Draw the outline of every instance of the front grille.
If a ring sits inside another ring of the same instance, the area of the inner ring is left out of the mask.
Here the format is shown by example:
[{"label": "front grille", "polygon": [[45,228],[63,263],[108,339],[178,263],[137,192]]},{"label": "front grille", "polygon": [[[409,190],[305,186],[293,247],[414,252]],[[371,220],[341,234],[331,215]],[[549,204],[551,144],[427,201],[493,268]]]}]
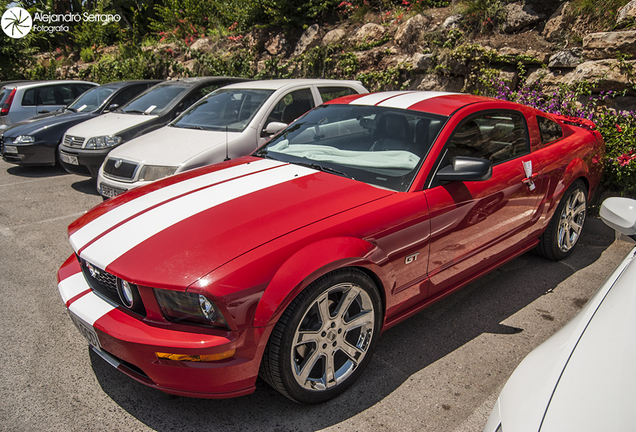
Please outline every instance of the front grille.
[{"label": "front grille", "polygon": [[108,158],[104,165],[104,173],[110,177],[114,177],[119,179],[132,180],[138,167],[138,164],[121,160],[122,159],[112,159]]},{"label": "front grille", "polygon": [[[117,288],[117,277],[91,264],[92,272],[87,261],[78,257],[82,272],[85,278],[92,290],[100,294],[118,305],[122,306],[124,309],[129,310],[123,304],[119,296]],[[142,303],[137,310],[133,311],[145,317],[146,312]]]},{"label": "front grille", "polygon": [[63,144],[70,147],[82,148],[85,138],[81,137],[65,135],[64,138]]}]

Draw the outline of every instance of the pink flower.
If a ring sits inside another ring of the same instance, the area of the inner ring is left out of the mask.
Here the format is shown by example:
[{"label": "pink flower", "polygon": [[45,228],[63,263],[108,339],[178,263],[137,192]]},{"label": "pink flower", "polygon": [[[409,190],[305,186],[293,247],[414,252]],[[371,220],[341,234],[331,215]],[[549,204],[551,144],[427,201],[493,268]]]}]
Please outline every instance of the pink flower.
[{"label": "pink flower", "polygon": [[614,125],[616,126],[616,130],[620,133],[624,132],[623,131],[619,124]]}]

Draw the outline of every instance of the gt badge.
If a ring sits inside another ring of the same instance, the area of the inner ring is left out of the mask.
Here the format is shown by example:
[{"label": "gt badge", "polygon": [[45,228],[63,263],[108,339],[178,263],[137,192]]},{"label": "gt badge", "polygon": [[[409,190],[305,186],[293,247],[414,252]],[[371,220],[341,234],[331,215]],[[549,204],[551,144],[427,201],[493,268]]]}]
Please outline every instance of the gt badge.
[{"label": "gt badge", "polygon": [[417,252],[415,253],[410,255],[405,258],[405,264],[407,264],[407,265],[415,261],[416,261],[417,257],[419,254],[419,252]]}]

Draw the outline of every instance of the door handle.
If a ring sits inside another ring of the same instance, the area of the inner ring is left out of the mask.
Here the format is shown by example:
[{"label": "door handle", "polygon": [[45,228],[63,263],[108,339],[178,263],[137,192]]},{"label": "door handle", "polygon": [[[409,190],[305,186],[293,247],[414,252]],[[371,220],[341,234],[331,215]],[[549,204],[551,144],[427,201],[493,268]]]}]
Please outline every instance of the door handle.
[{"label": "door handle", "polygon": [[46,110],[42,110],[37,112],[39,114],[48,113],[51,111]]}]

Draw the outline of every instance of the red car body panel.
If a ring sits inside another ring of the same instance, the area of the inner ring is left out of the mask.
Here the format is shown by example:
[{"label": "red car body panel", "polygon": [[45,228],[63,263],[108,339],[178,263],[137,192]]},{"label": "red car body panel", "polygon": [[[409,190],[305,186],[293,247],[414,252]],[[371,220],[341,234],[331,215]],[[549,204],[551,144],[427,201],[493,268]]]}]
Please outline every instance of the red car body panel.
[{"label": "red car body panel", "polygon": [[[368,105],[420,111],[449,116],[407,192],[397,192],[312,169],[250,156],[173,176],[108,200],[69,225],[69,238],[77,255],[113,275],[137,285],[146,310],[144,317],[107,302],[93,292],[83,276],[77,257],[71,256],[58,271],[59,290],[68,310],[95,330],[104,356],[133,379],[168,393],[198,397],[234,397],[253,391],[261,360],[271,330],[292,300],[311,282],[333,270],[345,267],[362,268],[376,283],[383,299],[384,330],[536,245],[566,189],[577,179],[582,179],[593,195],[601,176],[604,145],[599,133],[587,122],[581,127],[565,123],[566,119],[553,116],[516,104],[470,95],[409,92],[345,96],[328,104]],[[431,175],[438,163],[440,153],[455,128],[474,113],[491,110],[512,110],[524,115],[532,153],[493,166],[490,180],[431,186]],[[176,290],[205,295],[217,305],[229,326],[227,330],[169,322],[163,315],[153,289]],[[157,359],[157,351],[193,355],[217,354],[237,350],[230,359],[208,362],[187,362]],[[564,137],[543,145],[537,122],[537,114],[560,124]],[[532,190],[523,182],[526,176],[522,162],[531,161],[536,189]]]}]

